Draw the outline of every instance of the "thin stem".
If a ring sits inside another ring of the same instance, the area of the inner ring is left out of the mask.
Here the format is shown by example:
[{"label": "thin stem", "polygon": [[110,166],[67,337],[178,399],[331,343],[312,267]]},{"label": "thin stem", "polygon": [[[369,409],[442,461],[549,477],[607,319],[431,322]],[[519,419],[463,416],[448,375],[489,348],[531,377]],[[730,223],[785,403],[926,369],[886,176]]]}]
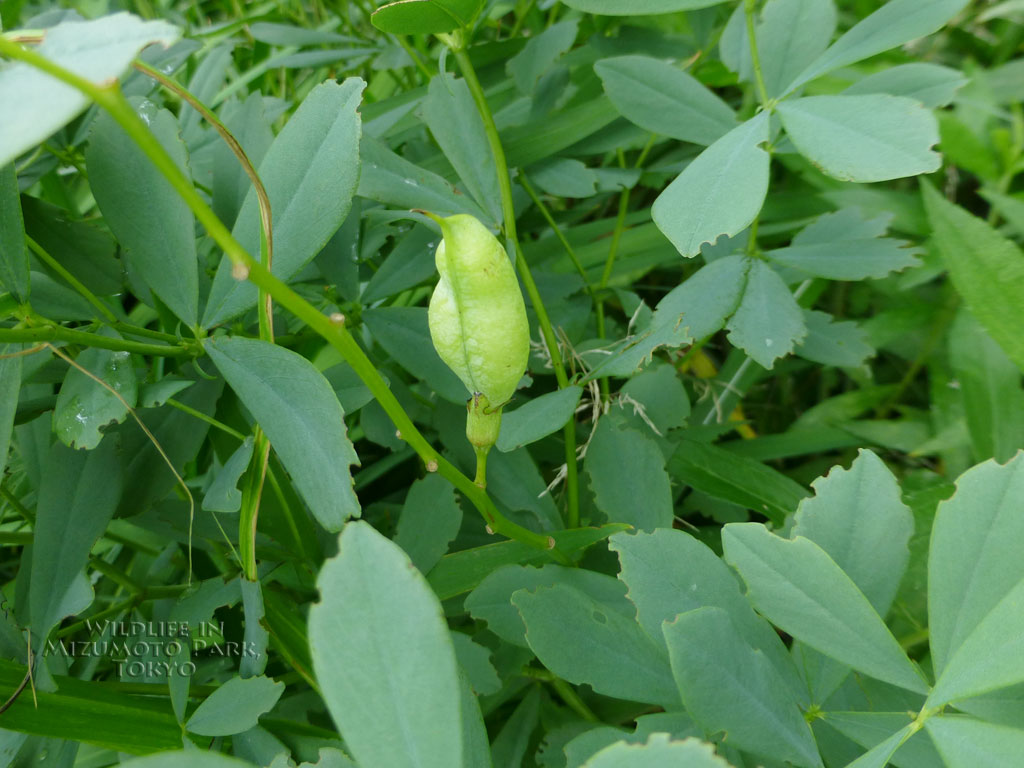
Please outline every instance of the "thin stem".
[{"label": "thin stem", "polygon": [[476,474],[473,483],[482,489],[486,489],[486,466],[489,449],[480,449],[475,449],[476,459]]},{"label": "thin stem", "polygon": [[[482,121],[495,164],[502,206],[505,234],[514,248],[517,268],[538,319],[538,323],[551,360],[553,369],[560,389],[570,385],[556,336],[517,236],[515,210],[507,161],[493,116],[472,63],[463,45],[450,45],[475,102]],[[579,526],[579,500],[578,473],[576,463],[576,437],[574,420],[570,420],[563,428],[567,471],[566,483],[567,497],[567,525],[571,528]],[[444,38],[450,44],[454,41],[450,38]]]},{"label": "thin stem", "polygon": [[173,344],[180,342],[180,338],[172,334],[162,332],[118,321],[109,323],[110,327],[125,334],[167,342]]},{"label": "thin stem", "polygon": [[761,105],[769,109],[771,102],[768,95],[763,75],[757,43],[756,36],[755,9],[757,0],[744,0],[744,7],[746,18],[746,24],[750,48],[752,66]]},{"label": "thin stem", "polygon": [[[271,205],[265,188],[255,168],[241,145],[217,116],[183,86],[140,60],[135,60],[134,66],[186,101],[210,124],[214,127],[237,159],[251,182],[256,193],[261,222],[260,237],[260,262],[268,271],[272,271],[273,255],[273,233]],[[239,545],[245,577],[251,581],[258,581],[255,540],[258,516],[270,445],[262,429],[256,424],[254,430],[256,446],[252,477],[239,516]],[[260,340],[270,343],[274,343],[272,298],[261,288],[257,301]]]},{"label": "thin stem", "polygon": [[94,623],[128,610],[146,601],[175,597],[186,591],[190,585],[173,585],[145,587],[142,592],[97,613],[55,631],[53,637],[58,639],[70,636]]},{"label": "thin stem", "polygon": [[[273,249],[273,231],[271,206],[267,192],[255,168],[244,149],[215,113],[184,87],[171,78],[137,58],[133,63],[134,68],[159,82],[162,86],[184,100],[204,118],[218,133],[238,160],[243,170],[253,185],[257,198],[261,222],[261,261],[268,269],[272,269]],[[258,304],[261,309],[259,317],[261,338],[273,342],[271,298],[261,293]]]},{"label": "thin stem", "polygon": [[534,203],[562,245],[583,281],[586,289],[593,299],[596,295],[596,290],[589,280],[585,268],[576,253],[552,215],[549,209],[538,195],[525,173],[520,173],[518,178],[521,185]]},{"label": "thin stem", "polygon": [[598,287],[597,311],[598,333],[599,338],[605,338],[604,305],[603,292],[607,287],[617,255],[628,207],[629,189],[624,189],[620,194],[615,228],[613,232],[609,250]]},{"label": "thin stem", "polygon": [[169,357],[196,357],[203,353],[198,347],[183,342],[177,346],[152,344],[108,337],[53,325],[40,327],[28,328],[0,329],[0,343],[20,342],[63,341],[83,346],[96,347],[116,351],[125,351],[139,354]]},{"label": "thin stem", "polygon": [[[598,337],[602,339],[606,338],[606,329],[604,307],[604,296],[613,268],[616,259],[628,209],[630,190],[626,187],[620,192],[615,226],[599,285],[596,302],[596,316]],[[599,386],[603,400],[608,400],[610,393],[609,381],[607,377],[600,377]],[[625,162],[623,153],[620,148],[617,152],[620,166],[624,168]]]},{"label": "thin stem", "polygon": [[454,47],[452,51],[459,65],[482,119],[490,148],[495,162],[503,211],[504,233],[514,245],[517,267],[538,318],[539,323],[560,387],[567,386],[568,381],[558,344],[547,313],[519,243],[517,235],[514,205],[511,188],[511,180],[506,159],[498,131],[481,85],[468,55],[463,47]]},{"label": "thin stem", "polygon": [[416,67],[428,82],[433,74],[416,51],[410,44],[405,35],[393,35],[394,40],[402,47],[413,62]]},{"label": "thin stem", "polygon": [[102,317],[113,323],[118,321],[116,315],[105,305],[82,283],[33,239],[26,234],[25,239],[29,247],[39,259],[52,269],[94,307],[95,307]]},{"label": "thin stem", "polygon": [[521,672],[524,676],[548,683],[552,686],[567,705],[577,713],[580,717],[589,722],[600,722],[600,718],[585,704],[571,685],[561,678],[555,675],[548,670],[531,667],[524,667]]},{"label": "thin stem", "polygon": [[202,421],[217,429],[226,433],[241,441],[246,439],[245,435],[229,426],[183,403],[172,398],[168,398],[165,402],[169,405]]},{"label": "thin stem", "polygon": [[418,430],[377,369],[346,329],[323,314],[251,257],[227,229],[130,106],[115,82],[99,86],[61,67],[35,52],[0,38],[0,54],[25,62],[76,88],[94,100],[113,117],[180,195],[209,234],[232,262],[235,279],[249,279],[256,287],[266,290],[276,302],[299,318],[331,344],[354,369],[410,445],[430,468],[435,468],[476,506],[492,531],[537,548],[550,551],[557,560],[569,564],[569,560],[556,546],[552,537],[527,530],[503,516],[488,495],[439,453]]}]

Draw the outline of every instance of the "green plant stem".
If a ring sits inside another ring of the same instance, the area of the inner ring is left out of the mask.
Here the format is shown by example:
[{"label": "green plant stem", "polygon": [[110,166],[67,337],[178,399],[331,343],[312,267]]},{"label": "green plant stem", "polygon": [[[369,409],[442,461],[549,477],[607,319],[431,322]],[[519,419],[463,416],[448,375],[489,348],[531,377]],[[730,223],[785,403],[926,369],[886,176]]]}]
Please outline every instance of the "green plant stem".
[{"label": "green plant stem", "polygon": [[392,35],[391,37],[402,47],[413,62],[415,66],[423,76],[428,83],[433,74],[420,56],[410,44],[405,35]]},{"label": "green plant stem", "polygon": [[173,344],[179,343],[181,339],[175,335],[154,330],[118,321],[109,323],[109,326],[120,332],[125,334],[167,342]]},{"label": "green plant stem", "polygon": [[57,273],[82,296],[94,306],[103,317],[108,325],[116,330],[126,334],[168,342],[172,344],[179,342],[179,338],[173,335],[136,326],[119,321],[114,313],[92,292],[34,240],[26,235],[25,239],[31,250],[46,264]]},{"label": "green plant stem", "polygon": [[91,616],[55,631],[53,637],[58,639],[70,636],[88,626],[87,622],[95,623],[116,615],[148,601],[177,597],[187,590],[189,585],[177,585],[155,586],[144,587],[141,592]]},{"label": "green plant stem", "polygon": [[92,305],[99,312],[101,317],[113,323],[118,321],[116,315],[105,305],[92,292],[34,240],[26,234],[25,240],[29,247],[36,255],[42,261],[53,270]]},{"label": "green plant stem", "polygon": [[226,433],[241,441],[245,440],[246,436],[242,433],[223,423],[183,403],[172,398],[168,398],[165,402],[169,405],[202,421],[217,429]]},{"label": "green plant stem", "polygon": [[[613,233],[608,253],[598,288],[596,304],[597,313],[596,317],[598,337],[604,339],[606,335],[604,308],[604,293],[607,288],[616,258],[628,208],[629,190],[624,188],[620,194],[615,227]],[[599,385],[604,399],[609,398],[609,383],[607,377],[601,377]],[[622,157],[620,149],[619,155],[621,161]]]},{"label": "green plant stem", "polygon": [[[235,279],[249,279],[257,288],[265,290],[276,302],[299,318],[331,344],[353,368],[409,444],[430,468],[434,467],[477,507],[491,531],[539,549],[550,551],[555,559],[568,564],[569,560],[555,545],[554,538],[524,528],[504,517],[484,491],[437,451],[419,431],[366,354],[342,325],[336,324],[252,258],[231,234],[130,106],[116,82],[100,86],[68,71],[35,52],[0,38],[0,54],[25,62],[83,92],[111,115],[165,177],[194,213],[197,219],[232,262]],[[186,349],[177,354],[192,354],[192,350]],[[55,332],[59,329],[41,329]],[[79,334],[91,338],[92,334]]]},{"label": "green plant stem", "polygon": [[744,0],[744,7],[751,57],[751,61],[760,100],[762,106],[767,109],[772,105],[768,95],[763,75],[756,37],[756,27],[755,12],[757,0]]},{"label": "green plant stem", "polygon": [[[134,67],[152,78],[193,107],[218,133],[236,158],[252,184],[257,197],[260,216],[260,262],[268,271],[272,271],[273,255],[273,233],[271,205],[265,188],[255,168],[240,144],[219,118],[194,95],[178,83],[144,62],[136,59]],[[250,481],[239,516],[239,545],[245,577],[252,582],[258,580],[255,540],[259,510],[269,457],[270,444],[259,424],[253,427],[255,438],[254,459],[252,464]],[[257,300],[258,313],[259,339],[274,344],[272,299],[261,288]]]},{"label": "green plant stem", "polygon": [[[538,319],[541,332],[550,357],[559,388],[564,388],[570,385],[556,336],[517,236],[515,211],[511,188],[511,181],[506,158],[496,126],[484,92],[468,54],[462,44],[450,46],[480,114],[495,164],[502,206],[505,235],[514,248],[517,268]],[[570,528],[579,527],[579,500],[575,424],[574,419],[570,419],[563,428],[567,474],[566,478],[567,506],[566,524]]]},{"label": "green plant stem", "polygon": [[54,325],[48,325],[41,327],[5,329],[0,327],[0,343],[62,341],[83,346],[95,347],[117,351],[125,351],[138,354],[171,357],[198,357],[203,353],[197,346],[185,343],[177,346],[152,344],[108,337]]},{"label": "green plant stem", "polygon": [[899,639],[900,646],[906,651],[928,642],[929,638],[929,628],[924,628],[910,634]]},{"label": "green plant stem", "polygon": [[596,289],[590,282],[583,264],[552,215],[549,208],[544,204],[524,172],[519,174],[519,181],[546,221],[563,247],[583,281],[587,291],[596,303]]},{"label": "green plant stem", "polygon": [[595,723],[602,722],[580,697],[572,686],[564,680],[545,669],[539,669],[531,667],[525,667],[522,671],[522,675],[550,684],[569,707],[586,721]]},{"label": "green plant stem", "polygon": [[954,319],[960,304],[959,295],[954,292],[949,297],[940,311],[932,326],[931,331],[925,341],[918,349],[918,353],[890,396],[885,399],[875,410],[875,417],[879,419],[883,418],[893,409],[927,363],[929,358],[944,336],[948,328]]},{"label": "green plant stem", "polygon": [[503,226],[505,235],[514,246],[517,268],[538,318],[538,322],[547,347],[560,388],[568,385],[568,379],[560,353],[559,346],[548,315],[518,241],[514,205],[511,188],[511,179],[499,134],[482,88],[467,52],[463,47],[454,47],[453,53],[459,65],[484,124],[485,132],[495,162],[503,213]]},{"label": "green plant stem", "polygon": [[486,466],[489,449],[483,449],[475,448],[476,462],[476,474],[474,480],[475,484],[482,489],[486,489]]},{"label": "green plant stem", "polygon": [[99,557],[92,556],[89,560],[91,567],[125,589],[133,595],[137,595],[144,592],[145,588],[119,569]]}]

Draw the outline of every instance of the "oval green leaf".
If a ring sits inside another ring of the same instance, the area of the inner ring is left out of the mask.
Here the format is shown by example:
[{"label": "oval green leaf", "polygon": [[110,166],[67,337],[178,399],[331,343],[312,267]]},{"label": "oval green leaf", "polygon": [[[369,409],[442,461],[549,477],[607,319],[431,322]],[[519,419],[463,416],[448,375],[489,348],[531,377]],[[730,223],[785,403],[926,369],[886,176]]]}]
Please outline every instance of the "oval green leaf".
[{"label": "oval green leaf", "polygon": [[364,522],[352,522],[342,532],[338,555],[326,562],[317,581],[322,600],[310,609],[309,634],[314,670],[330,712],[358,765],[396,768],[460,768],[464,765],[460,683],[453,645],[440,603],[424,578],[401,549]]},{"label": "oval green leaf", "polygon": [[352,486],[349,466],[360,462],[347,436],[343,410],[327,380],[308,360],[294,352],[263,341],[240,338],[222,338],[206,342],[207,352],[229,384],[265,432],[300,493],[319,522],[329,531],[339,531],[346,519],[359,516],[360,507]]}]

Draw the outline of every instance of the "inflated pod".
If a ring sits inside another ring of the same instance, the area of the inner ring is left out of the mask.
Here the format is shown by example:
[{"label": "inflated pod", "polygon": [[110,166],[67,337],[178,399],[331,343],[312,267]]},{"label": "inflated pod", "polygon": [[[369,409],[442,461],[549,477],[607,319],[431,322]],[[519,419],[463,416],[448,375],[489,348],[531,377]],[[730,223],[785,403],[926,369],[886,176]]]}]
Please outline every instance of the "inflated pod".
[{"label": "inflated pod", "polygon": [[445,218],[432,216],[441,226],[443,239],[437,248],[435,259],[440,278],[430,301],[428,314],[431,337],[438,354],[465,384],[469,393],[467,436],[478,451],[488,449],[497,440],[501,408],[512,396],[526,369],[529,353],[529,328],[523,298],[514,269],[505,250],[495,236],[473,216],[461,214]]}]

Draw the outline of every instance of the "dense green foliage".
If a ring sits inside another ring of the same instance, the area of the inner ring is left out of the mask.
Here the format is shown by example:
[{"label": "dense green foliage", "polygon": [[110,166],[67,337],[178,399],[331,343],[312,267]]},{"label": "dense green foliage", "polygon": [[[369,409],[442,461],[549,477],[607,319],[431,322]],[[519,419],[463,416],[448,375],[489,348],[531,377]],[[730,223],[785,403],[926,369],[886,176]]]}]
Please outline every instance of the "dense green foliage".
[{"label": "dense green foliage", "polygon": [[[969,768],[1020,765],[1024,741],[1024,6],[1017,0],[476,0],[199,2],[156,0],[46,3],[0,0],[0,764],[19,766],[475,768]],[[502,427],[489,453],[466,441],[468,408]],[[516,385],[525,342],[517,286],[526,302],[530,357]]]}]

